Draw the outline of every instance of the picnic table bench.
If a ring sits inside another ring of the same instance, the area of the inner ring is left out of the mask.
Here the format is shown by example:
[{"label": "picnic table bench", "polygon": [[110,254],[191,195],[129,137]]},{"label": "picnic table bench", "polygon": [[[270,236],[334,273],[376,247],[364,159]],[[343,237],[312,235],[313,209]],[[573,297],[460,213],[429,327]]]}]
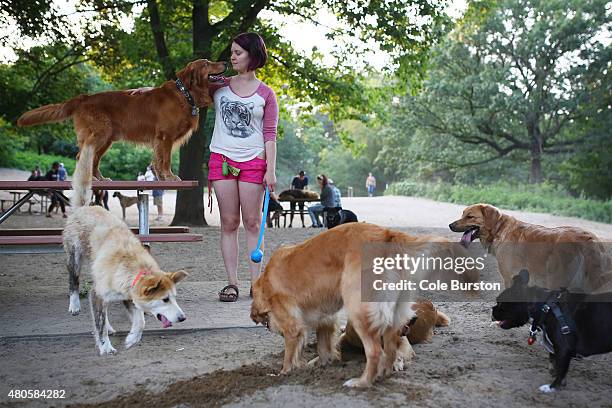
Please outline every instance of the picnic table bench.
[{"label": "picnic table bench", "polygon": [[[139,226],[132,229],[144,245],[154,242],[193,242],[202,240],[202,234],[189,234],[189,227],[158,227],[150,228],[148,219],[149,207],[149,199],[146,190],[173,190],[194,188],[198,186],[198,181],[93,181],[92,190],[137,190],[138,196]],[[62,229],[10,229],[0,229],[0,253],[26,253],[61,252],[62,239],[61,235]],[[0,215],[0,224],[6,220],[35,194],[45,193],[52,190],[71,190],[71,181],[0,181],[0,190],[27,190],[26,194]]]},{"label": "picnic table bench", "polygon": [[[49,204],[49,199],[47,195],[43,194],[37,194],[40,196],[36,198],[36,195],[32,195],[28,201],[23,204],[28,204],[27,212],[31,214],[33,206],[40,206],[40,213],[44,213],[45,209]],[[11,194],[12,198],[8,198],[5,196],[4,198],[0,198],[0,213],[4,213],[6,204],[9,209],[13,205],[14,205],[20,200],[22,196],[28,193],[27,191],[8,191],[8,194]]]}]

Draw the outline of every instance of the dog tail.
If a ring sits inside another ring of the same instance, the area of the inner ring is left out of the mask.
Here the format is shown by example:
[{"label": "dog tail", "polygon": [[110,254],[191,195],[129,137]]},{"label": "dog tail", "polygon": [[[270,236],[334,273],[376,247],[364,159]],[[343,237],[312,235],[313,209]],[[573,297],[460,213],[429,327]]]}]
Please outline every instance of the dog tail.
[{"label": "dog tail", "polygon": [[76,168],[72,180],[72,186],[74,193],[73,201],[74,208],[76,208],[88,205],[91,198],[92,190],[92,171],[94,155],[94,147],[90,145],[84,145],[80,150]]},{"label": "dog tail", "polygon": [[437,314],[436,322],[435,323],[436,327],[445,327],[449,325],[450,323],[450,319],[447,315],[442,312],[438,310],[436,310]]},{"label": "dog tail", "polygon": [[19,126],[24,127],[47,123],[51,123],[63,121],[71,118],[74,112],[84,96],[80,96],[62,103],[46,105],[26,112],[18,119],[17,124]]}]

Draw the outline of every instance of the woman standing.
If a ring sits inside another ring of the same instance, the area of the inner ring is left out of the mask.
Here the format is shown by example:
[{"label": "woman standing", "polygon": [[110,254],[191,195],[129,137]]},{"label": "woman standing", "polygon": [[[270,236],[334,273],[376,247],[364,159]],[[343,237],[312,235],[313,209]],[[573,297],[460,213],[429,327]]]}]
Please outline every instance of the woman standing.
[{"label": "woman standing", "polygon": [[[209,173],[208,177],[217,198],[221,221],[221,249],[229,284],[219,292],[219,300],[227,302],[235,302],[239,296],[237,273],[238,261],[238,229],[241,218],[245,229],[248,253],[256,247],[262,215],[262,202],[265,183],[273,192],[276,184],[276,140],[278,117],[278,106],[274,91],[256,77],[256,69],[263,67],[267,60],[267,51],[263,40],[257,33],[244,33],[233,38],[231,46],[231,65],[238,75],[227,78],[220,78],[221,82],[210,86],[215,108],[215,123],[210,148]],[[251,283],[259,276],[261,264],[249,260]]]}]

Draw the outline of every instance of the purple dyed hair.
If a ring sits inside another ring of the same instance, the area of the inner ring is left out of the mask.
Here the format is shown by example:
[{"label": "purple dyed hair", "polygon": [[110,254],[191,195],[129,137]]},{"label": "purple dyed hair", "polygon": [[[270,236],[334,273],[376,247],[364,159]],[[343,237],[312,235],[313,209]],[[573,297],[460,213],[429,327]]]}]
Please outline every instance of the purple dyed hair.
[{"label": "purple dyed hair", "polygon": [[247,69],[250,71],[263,67],[267,61],[268,56],[265,44],[262,38],[259,34],[251,32],[247,32],[238,35],[231,40],[249,53],[249,65]]}]

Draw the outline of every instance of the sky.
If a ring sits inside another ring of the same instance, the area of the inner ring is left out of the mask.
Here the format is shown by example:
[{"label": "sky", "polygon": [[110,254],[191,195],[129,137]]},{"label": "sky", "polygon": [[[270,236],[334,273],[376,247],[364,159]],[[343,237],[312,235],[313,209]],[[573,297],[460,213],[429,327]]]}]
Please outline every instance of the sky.
[{"label": "sky", "polygon": [[[333,15],[325,10],[319,11],[315,19],[321,24],[317,26],[311,22],[302,21],[297,17],[281,16],[269,11],[265,10],[259,15],[263,18],[271,20],[279,29],[281,34],[298,50],[310,55],[311,50],[316,46],[319,52],[323,54],[323,65],[333,66],[335,61],[331,54],[335,43],[328,39],[324,36],[328,31],[340,25]],[[367,60],[372,61],[375,68],[380,69],[388,64],[390,59],[384,52],[376,51],[367,54]],[[53,0],[57,8],[63,14],[74,13],[77,0]],[[455,0],[450,2],[448,13],[453,17],[459,17],[466,8],[466,0]],[[14,61],[16,57],[12,49],[0,46],[0,64]],[[10,34],[15,37],[19,34],[14,28],[4,29],[0,28],[0,36]],[[35,45],[36,41],[21,38],[17,40],[20,45],[27,47]],[[122,25],[126,29],[131,29],[131,19],[127,18]],[[82,16],[75,15],[73,19],[77,23]],[[372,48],[377,48],[372,44],[365,44]],[[359,64],[357,58],[354,63]]]}]

